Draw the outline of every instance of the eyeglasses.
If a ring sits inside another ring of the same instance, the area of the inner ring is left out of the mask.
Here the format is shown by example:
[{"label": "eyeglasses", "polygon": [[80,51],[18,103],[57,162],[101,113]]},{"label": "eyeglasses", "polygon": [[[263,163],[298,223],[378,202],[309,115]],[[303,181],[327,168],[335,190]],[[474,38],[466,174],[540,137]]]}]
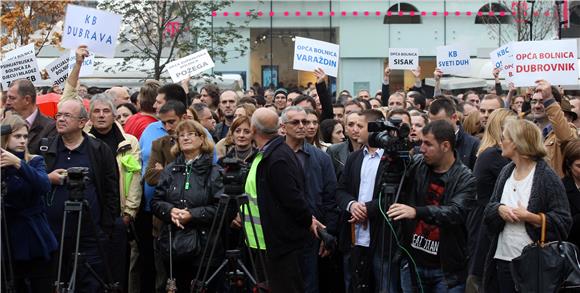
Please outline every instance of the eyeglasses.
[{"label": "eyeglasses", "polygon": [[65,113],[58,112],[55,116],[56,119],[60,119],[61,117],[65,119],[66,120],[70,120],[74,118],[75,119],[83,119],[83,117],[77,116],[73,116],[73,115],[69,113]]},{"label": "eyeglasses", "polygon": [[303,120],[292,120],[285,123],[285,124],[289,124],[295,126],[299,126],[297,125],[301,124],[305,126],[310,124],[310,121],[309,121],[305,119]]},{"label": "eyeglasses", "polygon": [[195,132],[190,132],[188,133],[180,133],[178,137],[181,138],[187,138],[200,137],[201,135],[199,133]]}]

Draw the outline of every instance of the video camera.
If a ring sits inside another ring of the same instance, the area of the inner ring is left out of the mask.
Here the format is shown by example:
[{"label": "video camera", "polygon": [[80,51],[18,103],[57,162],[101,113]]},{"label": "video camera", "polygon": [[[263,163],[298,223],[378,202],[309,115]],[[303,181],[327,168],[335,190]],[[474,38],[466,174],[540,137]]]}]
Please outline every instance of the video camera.
[{"label": "video camera", "polygon": [[84,200],[84,191],[86,187],[85,183],[88,179],[89,169],[86,167],[72,167],[67,169],[66,185],[69,190],[69,200],[74,201],[80,201]]},{"label": "video camera", "polygon": [[224,167],[223,175],[224,193],[230,195],[237,195],[245,193],[245,183],[249,170],[248,165],[244,162],[240,160],[232,158],[226,158],[222,161],[223,169]]},{"label": "video camera", "polygon": [[402,123],[402,119],[393,117],[388,120],[381,119],[381,120],[374,122],[369,122],[368,125],[369,137],[368,142],[370,147],[382,148],[388,155],[396,155],[402,158],[409,158],[410,156],[409,152],[413,147],[413,145],[408,138],[410,131],[409,125]]}]

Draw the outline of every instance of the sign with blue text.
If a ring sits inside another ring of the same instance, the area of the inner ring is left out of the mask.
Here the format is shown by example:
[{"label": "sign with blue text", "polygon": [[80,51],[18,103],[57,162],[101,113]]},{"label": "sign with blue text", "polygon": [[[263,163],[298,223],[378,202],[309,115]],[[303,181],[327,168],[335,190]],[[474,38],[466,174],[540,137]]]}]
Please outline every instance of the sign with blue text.
[{"label": "sign with blue text", "polygon": [[491,52],[490,55],[491,62],[494,69],[497,68],[501,70],[499,76],[505,78],[509,83],[513,75],[513,62],[511,50],[511,44],[513,43],[509,43]]},{"label": "sign with blue text", "polygon": [[416,69],[419,65],[419,57],[418,48],[389,48],[389,68],[396,70],[412,70]]},{"label": "sign with blue text", "polygon": [[172,62],[168,63],[166,66],[167,70],[171,77],[173,82],[177,83],[187,78],[201,73],[206,70],[213,68],[215,65],[206,48],[202,50],[197,52]]},{"label": "sign with blue text", "polygon": [[462,46],[454,45],[447,46],[441,46],[437,47],[437,63],[436,67],[442,70],[444,74],[463,75],[469,73],[471,64],[470,57],[468,49]]},{"label": "sign with blue text", "polygon": [[339,45],[307,38],[297,37],[295,39],[294,58],[293,69],[312,72],[318,68],[322,68],[328,76],[337,77],[339,60]]},{"label": "sign with blue text", "polygon": [[74,50],[81,44],[87,45],[95,53],[110,58],[114,57],[117,40],[121,24],[122,16],[113,13],[101,10],[73,5],[68,5],[63,29],[61,46],[68,49]]},{"label": "sign with blue text", "polygon": [[[70,72],[76,62],[76,58],[75,53],[72,49],[71,51],[66,53],[62,55],[45,67],[47,71],[51,80],[53,81],[53,85],[57,85],[64,89],[67,79]],[[93,74],[94,68],[94,53],[85,58],[79,74],[79,76],[89,76]]]}]

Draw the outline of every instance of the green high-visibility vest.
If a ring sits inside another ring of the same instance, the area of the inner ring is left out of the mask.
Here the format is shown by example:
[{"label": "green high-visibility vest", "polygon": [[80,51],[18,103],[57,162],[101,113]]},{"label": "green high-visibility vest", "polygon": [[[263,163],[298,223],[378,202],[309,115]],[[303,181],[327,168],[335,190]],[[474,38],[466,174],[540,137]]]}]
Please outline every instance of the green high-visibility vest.
[{"label": "green high-visibility vest", "polygon": [[[260,151],[256,156],[252,164],[246,180],[245,191],[248,195],[249,201],[249,211],[243,207],[240,208],[244,218],[244,227],[247,237],[247,245],[252,248],[264,250],[266,249],[259,211],[257,200],[256,176],[257,168],[263,157],[263,155]],[[252,229],[251,221],[252,220],[255,228],[256,236],[254,236],[254,229]],[[256,245],[256,238],[258,242]]]}]

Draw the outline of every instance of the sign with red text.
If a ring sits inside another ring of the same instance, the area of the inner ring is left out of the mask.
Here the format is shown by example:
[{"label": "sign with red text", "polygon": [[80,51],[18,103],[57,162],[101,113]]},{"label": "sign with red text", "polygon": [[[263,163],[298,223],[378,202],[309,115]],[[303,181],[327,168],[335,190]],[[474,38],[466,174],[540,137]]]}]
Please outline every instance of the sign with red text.
[{"label": "sign with red text", "polygon": [[533,41],[513,43],[511,48],[513,57],[513,71],[514,75],[512,81],[516,87],[529,86],[533,86],[537,80],[543,79],[555,85],[573,85],[578,84],[578,62],[577,39],[569,39],[567,40]]},{"label": "sign with red text", "polygon": [[173,82],[177,83],[187,78],[201,73],[206,70],[213,68],[215,65],[212,59],[207,50],[208,49],[204,49],[195,53],[185,57],[169,63],[166,66],[167,70],[171,77]]},{"label": "sign with red text", "polygon": [[444,74],[462,75],[469,74],[471,66],[469,51],[466,47],[462,46],[454,45],[448,46],[441,46],[437,47],[437,68],[441,69]]}]

